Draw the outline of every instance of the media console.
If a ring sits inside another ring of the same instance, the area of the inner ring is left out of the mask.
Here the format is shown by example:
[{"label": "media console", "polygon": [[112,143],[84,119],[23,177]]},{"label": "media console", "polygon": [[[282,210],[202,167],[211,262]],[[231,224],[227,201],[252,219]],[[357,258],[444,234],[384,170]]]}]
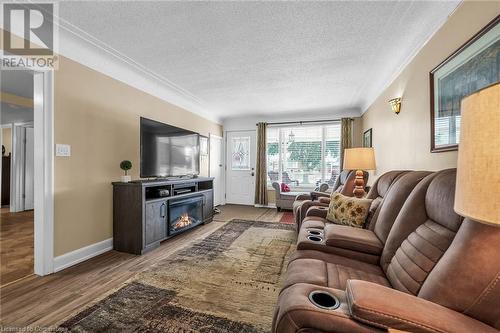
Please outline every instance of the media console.
[{"label": "media console", "polygon": [[199,225],[211,222],[213,217],[213,178],[201,177],[188,179],[147,180],[135,181],[127,183],[117,182],[113,183],[113,242],[115,250],[135,254],[142,254],[159,246],[160,242]]}]

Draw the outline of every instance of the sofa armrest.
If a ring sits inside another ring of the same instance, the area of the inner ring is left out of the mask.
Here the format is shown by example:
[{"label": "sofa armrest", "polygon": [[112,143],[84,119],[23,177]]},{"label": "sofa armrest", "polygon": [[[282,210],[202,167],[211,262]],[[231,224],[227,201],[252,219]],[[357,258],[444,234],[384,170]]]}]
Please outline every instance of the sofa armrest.
[{"label": "sofa armrest", "polygon": [[311,200],[311,198],[312,198],[310,194],[300,194],[295,197],[295,201],[298,201]]},{"label": "sofa armrest", "polygon": [[391,328],[413,332],[445,333],[492,332],[499,332],[490,326],[463,314],[418,297],[370,282],[355,280],[348,280],[346,291],[347,300],[352,317],[360,322],[386,329]]},{"label": "sofa armrest", "polygon": [[328,210],[328,205],[320,204],[318,204],[314,206],[309,208],[306,213],[306,217],[311,217],[309,216],[315,217],[319,217],[327,219],[326,218]]},{"label": "sofa armrest", "polygon": [[317,191],[312,191],[310,194],[312,200],[318,200],[320,198],[330,198],[331,194],[330,193]]},{"label": "sofa armrest", "polygon": [[325,236],[325,241],[326,245],[375,255],[381,255],[384,246],[373,231],[365,229],[361,229],[343,225],[330,224],[325,226],[324,230]]},{"label": "sofa armrest", "polygon": [[320,203],[329,205],[330,201],[330,200],[329,196],[328,198],[324,197],[320,197],[319,199],[318,197],[318,202]]},{"label": "sofa armrest", "polygon": [[[345,333],[382,333],[386,331],[375,327],[362,323],[351,318],[344,291],[310,284],[298,283],[282,290],[280,294],[273,318],[272,333],[310,333],[314,332]],[[332,310],[321,309],[313,304],[308,297],[312,291],[324,291],[336,297],[340,302],[339,308]]]}]

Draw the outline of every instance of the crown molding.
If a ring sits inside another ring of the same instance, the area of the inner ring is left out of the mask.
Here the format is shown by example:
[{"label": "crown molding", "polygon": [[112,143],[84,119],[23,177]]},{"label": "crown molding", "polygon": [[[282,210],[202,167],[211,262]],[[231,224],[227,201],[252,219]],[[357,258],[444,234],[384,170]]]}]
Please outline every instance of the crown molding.
[{"label": "crown molding", "polygon": [[59,18],[59,54],[135,88],[202,117],[218,124],[222,124],[221,118],[215,115],[206,104],[206,103],[189,92],[163,77],[150,70],[118,51],[110,47],[98,39],[88,34],[82,30],[66,21]]},{"label": "crown molding", "polygon": [[379,89],[370,94],[360,106],[362,116],[372,105],[385,91],[403,72],[410,63],[416,58],[421,51],[434,37],[443,27],[447,23],[449,19],[457,10],[462,4],[462,2],[458,2],[456,6],[448,15],[443,21],[439,23],[436,29],[420,44],[415,45],[412,50],[409,54],[404,60],[388,78],[381,84]]}]

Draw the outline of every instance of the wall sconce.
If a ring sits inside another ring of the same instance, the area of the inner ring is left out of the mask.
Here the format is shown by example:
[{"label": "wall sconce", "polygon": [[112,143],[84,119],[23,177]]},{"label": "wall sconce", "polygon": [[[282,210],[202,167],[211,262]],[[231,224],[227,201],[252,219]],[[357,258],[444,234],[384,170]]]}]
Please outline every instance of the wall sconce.
[{"label": "wall sconce", "polygon": [[401,97],[397,97],[399,98],[395,98],[391,99],[388,101],[390,105],[392,110],[395,114],[399,114],[400,113],[401,105]]}]

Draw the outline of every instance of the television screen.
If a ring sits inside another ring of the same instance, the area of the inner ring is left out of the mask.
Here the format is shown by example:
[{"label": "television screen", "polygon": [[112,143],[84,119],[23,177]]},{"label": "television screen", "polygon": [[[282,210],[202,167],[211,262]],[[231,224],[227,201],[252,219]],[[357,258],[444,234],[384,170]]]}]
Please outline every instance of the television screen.
[{"label": "television screen", "polygon": [[141,117],[140,121],[141,151],[141,163],[140,172],[142,178],[194,175],[199,174],[199,136],[197,133]]}]

